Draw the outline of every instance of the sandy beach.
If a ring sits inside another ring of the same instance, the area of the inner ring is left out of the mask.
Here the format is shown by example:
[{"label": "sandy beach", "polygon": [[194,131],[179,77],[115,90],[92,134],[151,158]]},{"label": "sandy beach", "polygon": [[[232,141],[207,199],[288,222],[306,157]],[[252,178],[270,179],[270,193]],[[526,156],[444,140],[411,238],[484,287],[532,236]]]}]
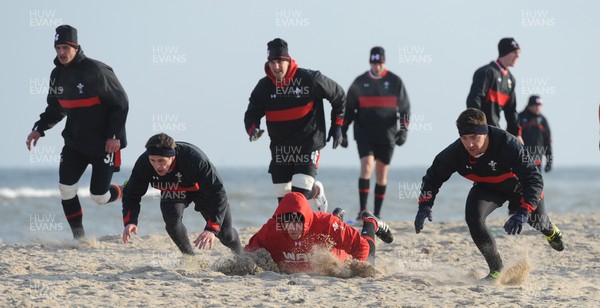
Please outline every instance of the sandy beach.
[{"label": "sandy beach", "polygon": [[[416,235],[411,221],[390,222],[396,240],[389,245],[377,240],[377,257],[375,269],[335,263],[322,254],[318,262],[323,265],[321,274],[279,274],[264,254],[236,257],[218,242],[212,251],[202,250],[192,257],[183,257],[165,233],[138,236],[128,245],[121,244],[119,235],[109,235],[80,242],[48,240],[0,246],[0,306],[39,307],[74,306],[159,306],[264,307],[297,306],[346,307],[350,306],[409,307],[485,306],[491,307],[552,306],[598,307],[600,303],[600,214],[550,216],[563,232],[567,248],[562,252],[553,251],[540,233],[528,227],[520,236],[506,236],[502,229],[504,217],[491,218],[487,225],[494,234],[506,268],[496,284],[479,280],[487,274],[487,266],[472,241],[464,222],[440,222],[426,223],[423,233]],[[257,228],[239,230],[244,245]],[[192,241],[198,232],[188,227]]]}]

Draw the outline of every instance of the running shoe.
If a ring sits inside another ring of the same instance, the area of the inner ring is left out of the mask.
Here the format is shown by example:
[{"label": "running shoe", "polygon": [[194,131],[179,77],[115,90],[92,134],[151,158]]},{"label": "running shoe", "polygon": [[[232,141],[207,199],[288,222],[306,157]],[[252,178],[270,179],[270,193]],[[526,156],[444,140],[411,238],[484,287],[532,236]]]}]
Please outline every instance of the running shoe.
[{"label": "running shoe", "polygon": [[546,238],[552,248],[558,251],[563,251],[564,249],[564,244],[562,240],[562,232],[553,224],[552,223],[553,228],[553,232],[550,236],[546,236]]},{"label": "running shoe", "polygon": [[489,281],[494,281],[498,279],[500,275],[500,272],[498,271],[491,271],[487,276],[482,279],[482,280]]},{"label": "running shoe", "polygon": [[344,221],[344,218],[345,210],[339,207],[338,207],[333,210],[332,214],[337,217],[342,221]]}]

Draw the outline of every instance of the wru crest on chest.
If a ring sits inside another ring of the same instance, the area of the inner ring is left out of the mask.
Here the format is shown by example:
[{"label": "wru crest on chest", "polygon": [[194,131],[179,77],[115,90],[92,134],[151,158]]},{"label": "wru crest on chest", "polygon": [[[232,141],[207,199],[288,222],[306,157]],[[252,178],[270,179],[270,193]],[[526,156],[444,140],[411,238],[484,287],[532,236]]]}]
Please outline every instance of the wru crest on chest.
[{"label": "wru crest on chest", "polygon": [[270,96],[271,99],[286,98],[299,98],[304,97],[308,98],[311,92],[311,87],[305,82],[303,82],[303,78],[294,78],[288,81],[277,81],[272,92]]}]

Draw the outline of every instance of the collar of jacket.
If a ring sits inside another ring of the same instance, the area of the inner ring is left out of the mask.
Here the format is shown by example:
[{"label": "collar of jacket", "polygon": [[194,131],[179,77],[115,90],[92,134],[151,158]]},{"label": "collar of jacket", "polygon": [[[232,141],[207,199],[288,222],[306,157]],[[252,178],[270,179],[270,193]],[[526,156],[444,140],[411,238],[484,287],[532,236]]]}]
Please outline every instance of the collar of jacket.
[{"label": "collar of jacket", "polygon": [[80,46],[73,60],[67,65],[62,65],[58,59],[58,55],[54,60],[54,64],[58,67],[60,66],[64,67],[67,67],[72,65],[76,65],[78,64],[86,58],[81,46]]},{"label": "collar of jacket", "polygon": [[267,63],[265,63],[264,69],[267,76],[273,83],[276,87],[282,88],[291,84],[294,77],[297,71],[298,67],[294,59],[290,58],[290,63],[288,69],[285,76],[284,75],[283,81],[277,81],[271,71],[268,65],[268,61]]}]

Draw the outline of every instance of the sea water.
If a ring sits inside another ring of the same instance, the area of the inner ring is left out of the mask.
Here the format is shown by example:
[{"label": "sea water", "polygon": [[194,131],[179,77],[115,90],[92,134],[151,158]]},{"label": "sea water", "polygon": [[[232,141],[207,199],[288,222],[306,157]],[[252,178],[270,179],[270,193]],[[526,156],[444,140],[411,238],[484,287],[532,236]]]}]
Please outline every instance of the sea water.
[{"label": "sea water", "polygon": [[[61,206],[58,185],[58,169],[48,168],[37,169],[33,168],[13,169],[0,169],[0,243],[9,244],[20,242],[42,241],[48,239],[69,239],[72,235]],[[267,167],[226,167],[217,169],[223,178],[232,211],[232,218],[235,228],[259,227],[272,216],[277,204]],[[598,211],[596,189],[600,189],[600,167],[556,167],[549,173],[543,173],[545,185],[544,191],[547,210],[551,216],[566,213],[589,213]],[[427,167],[409,167],[390,169],[382,214],[382,219],[390,221],[412,221],[416,213],[419,188]],[[87,236],[98,237],[121,234],[123,227],[121,202],[104,205],[98,205],[89,198],[90,167],[79,182],[79,196],[83,210],[83,222]],[[330,212],[337,206],[346,209],[346,220],[354,220],[358,211],[358,182],[359,168],[358,163],[356,167],[338,168],[321,168],[318,172],[317,179],[323,182]],[[472,183],[456,174],[440,189],[433,210],[434,222],[463,220],[465,200]],[[141,236],[153,233],[165,233],[159,206],[159,192],[150,188],[142,201],[138,227]],[[201,232],[205,225],[205,219],[190,206],[184,213],[184,222],[189,232]],[[113,183],[123,183],[130,174],[131,169],[124,169],[113,176]],[[368,207],[373,210],[374,179],[372,179]],[[495,211],[492,215],[507,215],[506,207]]]}]

